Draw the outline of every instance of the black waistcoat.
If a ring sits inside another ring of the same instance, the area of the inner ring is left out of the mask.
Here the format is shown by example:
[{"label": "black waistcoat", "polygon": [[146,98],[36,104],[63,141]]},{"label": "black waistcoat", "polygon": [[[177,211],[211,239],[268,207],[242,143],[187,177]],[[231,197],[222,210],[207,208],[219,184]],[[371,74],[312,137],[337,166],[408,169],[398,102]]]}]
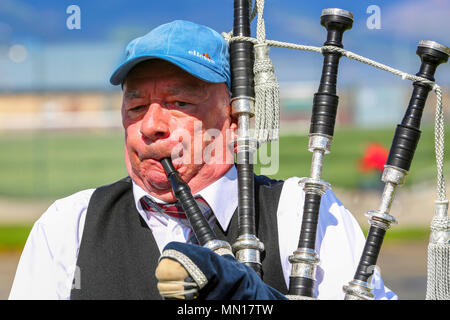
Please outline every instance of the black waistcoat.
[{"label": "black waistcoat", "polygon": [[[136,209],[132,189],[132,180],[128,177],[115,183],[95,189],[88,206],[82,238],[77,261],[78,270],[74,281],[76,285],[71,292],[71,300],[84,299],[161,299],[156,285],[157,281],[154,275],[160,253],[158,247],[151,231]],[[255,176],[256,229],[259,239],[264,243],[265,249],[262,260],[263,278],[265,282],[283,293],[287,292],[282,270],[280,259],[276,213],[283,183],[260,176]],[[219,224],[215,225],[214,230],[218,238],[225,240],[232,244],[237,237],[237,209],[227,230],[222,230]]]}]

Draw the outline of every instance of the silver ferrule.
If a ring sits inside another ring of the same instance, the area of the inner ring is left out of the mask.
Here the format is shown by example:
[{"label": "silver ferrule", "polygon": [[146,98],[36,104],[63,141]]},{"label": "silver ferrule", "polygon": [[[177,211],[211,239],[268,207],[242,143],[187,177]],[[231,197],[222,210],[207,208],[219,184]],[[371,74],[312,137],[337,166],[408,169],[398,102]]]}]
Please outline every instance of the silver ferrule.
[{"label": "silver ferrule", "polygon": [[346,10],[338,8],[326,8],[328,9],[323,9],[322,12],[321,16],[332,15],[337,15],[349,18],[353,20],[354,18],[352,13]]},{"label": "silver ferrule", "polygon": [[435,204],[435,211],[433,219],[431,224],[430,243],[435,244],[450,245],[450,221],[448,217],[448,213],[449,201],[447,200],[440,201],[436,199]]},{"label": "silver ferrule", "polygon": [[330,186],[328,182],[321,180],[323,164],[324,154],[329,153],[332,137],[324,135],[318,134],[310,134],[309,141],[308,150],[313,153],[312,158],[310,173],[310,177],[308,178],[305,177],[300,179],[299,184],[304,184],[304,188],[305,192],[315,193],[318,194],[323,195]]},{"label": "silver ferrule", "polygon": [[359,280],[354,279],[346,286],[343,287],[343,291],[345,292],[345,300],[372,300],[374,299],[374,295],[371,291],[371,289],[367,283],[367,282]]},{"label": "silver ferrule", "polygon": [[245,234],[238,237],[236,242],[232,245],[232,249],[234,253],[236,258],[239,262],[246,263],[252,263],[261,264],[261,254],[264,250],[264,246],[262,242],[254,235],[250,234]]},{"label": "silver ferrule", "polygon": [[386,230],[390,228],[391,224],[397,224],[397,220],[392,216],[387,213],[378,211],[379,210],[372,210],[374,211],[369,211],[365,214],[369,219],[369,225],[377,227]]},{"label": "silver ferrule", "polygon": [[251,118],[254,114],[254,109],[255,99],[251,97],[236,97],[231,100],[232,114],[235,118],[236,117],[242,114],[246,114],[250,116]]},{"label": "silver ferrule", "polygon": [[309,136],[309,140],[308,149],[310,152],[314,152],[314,150],[321,150],[326,154],[330,153],[332,138],[331,136],[320,134],[310,134]]},{"label": "silver ferrule", "polygon": [[408,171],[398,168],[393,166],[385,165],[381,180],[386,183],[391,183],[397,185],[403,185],[406,179],[406,177],[408,173]]},{"label": "silver ferrule", "polygon": [[228,254],[233,255],[231,246],[230,245],[228,242],[220,240],[210,240],[212,241],[208,241],[204,246],[204,247],[209,249],[219,254],[219,255]]},{"label": "silver ferrule", "polygon": [[450,55],[450,48],[437,42],[429,40],[420,40],[418,47],[424,47],[434,49],[444,53],[448,55]]},{"label": "silver ferrule", "polygon": [[324,180],[320,180],[311,178],[304,177],[300,179],[298,183],[300,184],[304,184],[303,190],[307,193],[314,193],[320,195],[321,195],[325,194],[328,189],[330,188],[330,184]]},{"label": "silver ferrule", "polygon": [[298,277],[307,278],[315,280],[316,270],[317,265],[320,261],[318,256],[315,251],[307,248],[299,248],[292,254],[294,255],[289,256],[289,261],[291,264],[291,277]]}]

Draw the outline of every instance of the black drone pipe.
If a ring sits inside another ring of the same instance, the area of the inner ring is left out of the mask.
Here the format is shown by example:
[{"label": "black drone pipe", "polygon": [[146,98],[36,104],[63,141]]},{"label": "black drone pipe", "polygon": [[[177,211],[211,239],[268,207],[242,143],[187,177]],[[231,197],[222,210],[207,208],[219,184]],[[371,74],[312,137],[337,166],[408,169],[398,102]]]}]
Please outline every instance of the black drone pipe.
[{"label": "black drone pipe", "polygon": [[[263,249],[263,245],[256,236],[255,214],[254,179],[253,156],[257,145],[249,134],[250,124],[250,119],[253,115],[255,93],[254,88],[253,65],[254,61],[253,44],[248,41],[231,41],[230,47],[231,89],[231,96],[232,114],[238,121],[237,157],[236,165],[238,173],[238,237],[233,245],[233,249],[237,260],[250,267],[262,277],[260,254]],[[234,15],[233,36],[251,36],[250,27],[250,9],[248,0],[234,0]]]},{"label": "black drone pipe", "polygon": [[[313,154],[310,178],[304,179],[305,201],[298,248],[289,259],[292,265],[292,270],[290,278],[289,295],[309,297],[314,297],[315,269],[319,259],[315,251],[316,235],[321,199],[329,184],[321,180],[321,174],[324,154],[329,153],[329,149],[333,135],[339,98],[336,94],[336,87],[339,63],[341,54],[335,51],[323,50],[322,53],[324,57],[322,73],[318,92],[314,95],[310,131],[309,149]],[[327,29],[327,39],[323,46],[332,46],[343,48],[342,41],[343,33],[352,27],[353,21],[353,15],[344,9],[324,9],[321,16],[321,25]]]},{"label": "black drone pipe", "polygon": [[[370,278],[373,274],[385,234],[391,223],[396,223],[395,218],[389,214],[396,187],[403,184],[412,162],[415,151],[421,135],[420,126],[422,116],[428,94],[432,87],[428,84],[417,80],[413,85],[413,90],[409,104],[401,123],[397,126],[383,174],[382,180],[386,185],[382,196],[380,209],[368,212],[370,227],[363,252],[353,280],[348,286],[344,286],[345,298],[351,300],[370,299],[374,297],[370,287]],[[432,41],[420,41],[416,54],[421,58],[420,70],[416,75],[434,82],[434,74],[438,65],[448,61],[446,47]]]},{"label": "black drone pipe", "polygon": [[196,237],[200,245],[204,246],[211,241],[216,240],[216,236],[207,221],[195,200],[187,183],[182,180],[178,172],[173,165],[170,158],[165,158],[160,161],[168,177],[175,197],[182,206],[187,218]]}]

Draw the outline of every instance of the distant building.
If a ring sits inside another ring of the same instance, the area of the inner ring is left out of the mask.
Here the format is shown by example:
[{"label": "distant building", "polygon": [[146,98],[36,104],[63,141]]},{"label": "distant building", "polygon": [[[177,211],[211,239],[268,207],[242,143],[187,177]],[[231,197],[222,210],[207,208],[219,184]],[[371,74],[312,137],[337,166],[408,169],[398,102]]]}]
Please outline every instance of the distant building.
[{"label": "distant building", "polygon": [[0,94],[0,131],[11,130],[48,129],[72,129],[95,128],[117,128],[121,126],[120,111],[122,98],[120,91],[74,92],[60,91],[62,92],[28,93],[24,92],[20,93]]}]

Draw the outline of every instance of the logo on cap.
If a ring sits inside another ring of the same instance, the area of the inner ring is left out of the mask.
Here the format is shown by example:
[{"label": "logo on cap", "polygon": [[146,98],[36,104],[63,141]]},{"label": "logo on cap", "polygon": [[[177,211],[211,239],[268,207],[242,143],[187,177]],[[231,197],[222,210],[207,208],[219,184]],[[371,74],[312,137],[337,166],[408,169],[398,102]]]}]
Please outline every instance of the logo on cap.
[{"label": "logo on cap", "polygon": [[200,58],[204,59],[204,60],[212,63],[215,64],[215,61],[211,59],[210,55],[207,53],[200,54],[198,51],[194,50],[190,50],[189,49],[188,54],[193,55]]}]

